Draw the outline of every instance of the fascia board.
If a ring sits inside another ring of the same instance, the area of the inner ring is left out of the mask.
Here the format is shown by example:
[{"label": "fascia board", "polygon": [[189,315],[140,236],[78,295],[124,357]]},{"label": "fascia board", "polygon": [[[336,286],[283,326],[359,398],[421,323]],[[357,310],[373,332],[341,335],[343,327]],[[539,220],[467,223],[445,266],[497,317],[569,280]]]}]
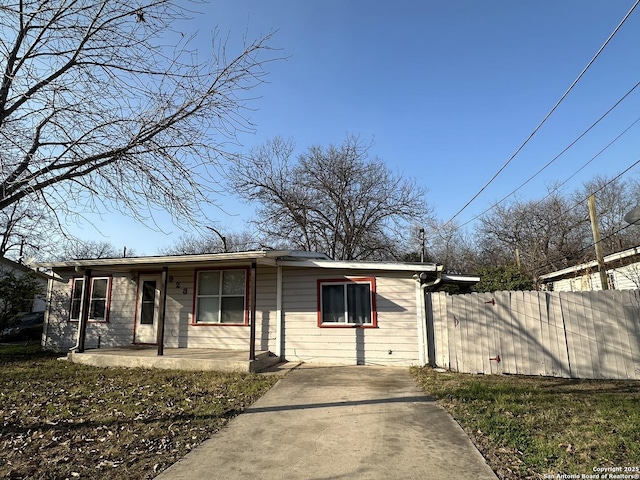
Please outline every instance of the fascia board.
[{"label": "fascia board", "polygon": [[332,269],[363,270],[409,271],[414,272],[420,271],[427,272],[442,271],[442,265],[427,263],[416,264],[385,262],[363,262],[331,260],[278,260],[276,265],[286,267],[309,268]]},{"label": "fascia board", "polygon": [[[598,266],[597,260],[593,260],[593,261],[577,265],[539,276],[540,280],[549,280],[565,276],[571,274],[576,274],[582,271],[592,269]],[[640,255],[640,247],[633,247],[633,248],[620,252],[608,255],[604,257],[604,265],[636,255]]]},{"label": "fascia board", "polygon": [[142,266],[165,265],[175,265],[242,260],[259,260],[266,259],[266,251],[253,251],[251,252],[244,252],[213,254],[142,257],[133,257],[101,259],[85,259],[56,262],[45,262],[33,264],[34,266],[52,269],[64,269],[102,267],[129,267],[133,268]]}]

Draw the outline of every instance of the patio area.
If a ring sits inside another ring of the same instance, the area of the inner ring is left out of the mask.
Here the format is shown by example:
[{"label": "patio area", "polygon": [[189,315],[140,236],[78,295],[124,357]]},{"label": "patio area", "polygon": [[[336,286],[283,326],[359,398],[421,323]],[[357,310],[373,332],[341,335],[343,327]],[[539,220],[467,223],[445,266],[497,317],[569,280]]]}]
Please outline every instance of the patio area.
[{"label": "patio area", "polygon": [[93,366],[106,367],[154,368],[196,371],[226,371],[259,372],[281,362],[279,358],[267,351],[257,351],[255,360],[249,360],[248,352],[235,350],[198,349],[194,348],[165,348],[163,356],[157,356],[157,347],[146,347],[133,346],[129,347],[106,348],[86,350],[82,353],[74,352],[68,352],[66,359],[75,363]]}]

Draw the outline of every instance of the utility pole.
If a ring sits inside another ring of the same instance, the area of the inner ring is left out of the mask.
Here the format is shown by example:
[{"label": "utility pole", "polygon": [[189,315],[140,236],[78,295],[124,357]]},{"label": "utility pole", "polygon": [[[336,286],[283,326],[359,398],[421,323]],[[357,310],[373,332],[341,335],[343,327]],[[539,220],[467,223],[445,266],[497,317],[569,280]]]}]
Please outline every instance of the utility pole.
[{"label": "utility pole", "polygon": [[421,258],[420,262],[424,264],[425,258],[425,229],[420,227],[419,234],[421,242]]},{"label": "utility pole", "polygon": [[588,200],[589,213],[595,246],[596,255],[602,290],[608,290],[608,280],[605,267],[602,247],[600,233],[596,211],[595,204],[595,195],[591,194]]}]

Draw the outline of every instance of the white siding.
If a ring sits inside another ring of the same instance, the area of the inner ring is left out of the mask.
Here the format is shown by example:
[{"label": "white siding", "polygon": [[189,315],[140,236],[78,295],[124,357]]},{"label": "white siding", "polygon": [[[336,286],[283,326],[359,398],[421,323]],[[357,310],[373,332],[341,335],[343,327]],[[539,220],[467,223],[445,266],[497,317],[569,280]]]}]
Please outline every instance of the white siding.
[{"label": "white siding", "polygon": [[[410,365],[419,363],[418,319],[420,315],[416,283],[409,272],[340,271],[336,270],[296,268],[283,270],[283,275],[284,355],[287,360],[340,364]],[[196,270],[192,268],[173,268],[169,270],[165,323],[165,346],[169,348],[208,348],[249,351],[250,326],[192,325]],[[375,278],[376,288],[377,328],[320,328],[317,324],[317,279],[342,279],[346,276]],[[86,348],[98,347],[98,338],[102,347],[127,346],[133,344],[138,276],[137,272],[113,274],[112,281],[109,323],[89,323],[87,327]],[[276,267],[258,266],[257,290],[256,349],[276,352],[277,303]],[[56,282],[47,329],[46,346],[60,351],[68,349],[76,344],[77,322],[68,322],[71,290],[71,281],[64,283]],[[250,288],[248,294],[249,309],[251,300]]]},{"label": "white siding", "polygon": [[[17,264],[7,259],[0,257],[0,279],[7,273],[12,272],[15,276],[19,277],[25,274],[25,272],[30,271],[27,267]],[[32,312],[41,312],[46,310],[46,305],[44,295],[42,296],[35,296],[32,304],[30,308]],[[36,280],[41,285],[43,292],[46,292],[47,284],[47,280],[37,273],[36,274]],[[0,307],[3,303],[3,299],[0,297]]]},{"label": "white siding", "polygon": [[[113,274],[111,283],[109,323],[89,322],[87,326],[85,344],[86,348],[96,348],[99,344],[103,347],[111,347],[131,344],[133,339],[133,323],[136,293],[136,281],[128,274]],[[76,344],[78,322],[69,322],[69,312],[72,284],[71,277],[67,277],[64,282],[54,282],[50,303],[51,307],[48,316],[48,320],[43,337],[43,344],[45,348],[60,351],[68,350]]]},{"label": "white siding", "polygon": [[277,289],[276,285],[277,273],[277,269],[273,267],[258,266],[257,287],[256,303],[257,307],[256,340],[256,350],[276,352],[276,327],[278,319],[276,315],[277,311]]},{"label": "white siding", "polygon": [[[596,271],[580,275],[576,274],[575,278],[565,278],[552,282],[552,290],[557,292],[564,291],[598,291],[602,289],[599,273]],[[613,289],[618,290],[631,290],[640,289],[640,263],[635,263],[629,265],[607,270],[607,273],[613,281]]]},{"label": "white siding", "polygon": [[[249,350],[250,326],[192,325],[195,279],[196,269],[169,269],[165,321],[165,346],[169,348],[206,348],[240,350]],[[85,348],[96,348],[99,340],[101,347],[129,346],[133,344],[138,282],[138,272],[114,274],[112,278],[110,311],[108,323],[88,322]],[[65,282],[55,282],[51,300],[51,307],[46,331],[45,346],[50,349],[61,351],[67,350],[75,345],[77,337],[77,322],[68,322],[72,283],[67,277]],[[275,346],[276,268],[258,266],[258,292],[256,297],[257,311],[256,336],[256,350],[273,350]],[[247,303],[251,309],[251,291],[247,295]],[[160,274],[160,271],[150,272],[146,271],[142,274]]]},{"label": "white siding", "polygon": [[[192,325],[195,279],[196,270],[175,270],[170,273],[173,277],[173,282],[169,284],[165,330],[165,343],[166,347],[208,348],[238,350],[249,350],[250,332],[250,326],[206,325]],[[271,267],[258,266],[258,273],[256,303],[257,307],[256,312],[257,319],[256,326],[256,350],[272,350],[275,345],[275,321],[276,299],[275,288],[276,269]],[[251,290],[253,283],[250,272],[250,285],[247,294],[247,305],[251,311]]]},{"label": "white siding", "polygon": [[[416,281],[412,279],[410,274],[385,272],[383,277],[380,272],[360,271],[330,271],[318,269],[286,269],[283,274],[283,312],[285,319],[285,356],[287,360],[332,364],[410,365],[419,363],[416,299]],[[317,323],[318,300],[317,279],[337,279],[348,277],[374,277],[376,281],[376,303],[378,328],[320,328]]]},{"label": "white siding", "polygon": [[75,343],[77,328],[77,324],[68,321],[69,314],[71,283],[67,277],[64,281],[52,281],[52,285],[50,295],[48,299],[49,308],[45,316],[46,321],[43,334],[42,344],[44,348],[61,352],[67,350],[72,347]]},{"label": "white siding", "polygon": [[624,267],[618,268],[612,271],[614,275],[615,289],[619,290],[636,289],[640,289],[640,263],[636,263]]}]

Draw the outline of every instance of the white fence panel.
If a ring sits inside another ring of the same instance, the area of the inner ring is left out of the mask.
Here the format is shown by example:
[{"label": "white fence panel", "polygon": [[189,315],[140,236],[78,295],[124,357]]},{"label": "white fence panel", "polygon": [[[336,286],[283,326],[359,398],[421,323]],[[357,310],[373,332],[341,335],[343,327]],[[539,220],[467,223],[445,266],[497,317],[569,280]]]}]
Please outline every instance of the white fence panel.
[{"label": "white fence panel", "polygon": [[448,295],[441,292],[431,294],[431,313],[433,322],[435,359],[429,359],[439,366],[460,372],[489,374],[502,373],[582,378],[640,379],[640,299],[637,291],[559,292],[513,292],[486,294]]}]

